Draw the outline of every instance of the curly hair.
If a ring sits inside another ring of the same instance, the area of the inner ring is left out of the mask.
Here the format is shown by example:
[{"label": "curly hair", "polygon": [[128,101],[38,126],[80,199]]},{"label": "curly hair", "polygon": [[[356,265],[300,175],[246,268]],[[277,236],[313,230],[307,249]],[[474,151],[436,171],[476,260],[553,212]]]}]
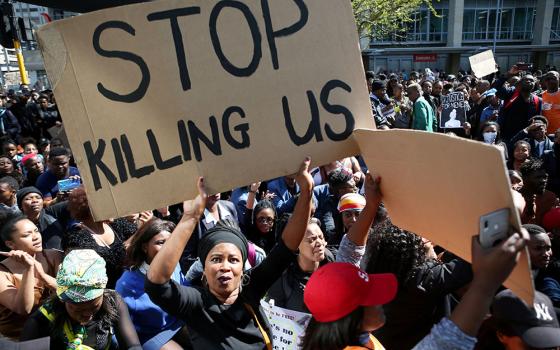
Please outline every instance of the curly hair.
[{"label": "curly hair", "polygon": [[541,159],[535,158],[531,158],[521,165],[520,169],[519,169],[521,173],[523,178],[525,178],[536,172],[540,170],[544,170],[544,163]]},{"label": "curly hair", "polygon": [[331,188],[337,188],[345,185],[350,181],[353,179],[353,174],[348,170],[344,168],[341,167],[334,170],[328,174],[328,183]]},{"label": "curly hair", "polygon": [[421,237],[392,225],[387,225],[382,234],[373,236],[368,242],[366,253],[368,260],[366,271],[369,273],[391,273],[395,274],[400,284],[406,280],[413,268],[417,267],[426,260],[426,251]]}]

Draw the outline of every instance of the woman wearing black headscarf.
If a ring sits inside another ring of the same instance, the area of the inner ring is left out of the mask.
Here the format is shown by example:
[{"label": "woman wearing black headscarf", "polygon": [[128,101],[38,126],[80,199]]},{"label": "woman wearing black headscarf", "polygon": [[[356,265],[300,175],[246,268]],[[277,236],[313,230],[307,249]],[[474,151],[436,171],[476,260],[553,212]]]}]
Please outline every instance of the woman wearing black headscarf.
[{"label": "woman wearing black headscarf", "polygon": [[247,241],[243,234],[236,228],[225,225],[218,225],[205,233],[199,244],[198,254],[204,268],[203,287],[187,287],[179,285],[170,279],[184,249],[204,210],[207,196],[202,178],[198,181],[199,195],[195,200],[185,202],[183,217],[150,266],[144,288],[152,300],[165,311],[185,321],[195,349],[258,349],[271,348],[270,341],[264,326],[263,317],[258,313],[260,300],[269,288],[295,258],[295,254],[305,232],[310,217],[313,180],[308,171],[310,160],[306,159],[301,165],[296,177],[301,193],[292,217],[283,232],[282,237],[263,262],[251,270],[243,272],[243,266],[248,254]]}]

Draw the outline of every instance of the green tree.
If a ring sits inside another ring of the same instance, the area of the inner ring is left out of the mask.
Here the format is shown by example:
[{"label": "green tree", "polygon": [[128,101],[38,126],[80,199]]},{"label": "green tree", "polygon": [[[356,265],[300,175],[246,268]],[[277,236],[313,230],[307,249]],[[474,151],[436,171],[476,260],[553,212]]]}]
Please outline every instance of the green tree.
[{"label": "green tree", "polygon": [[436,15],[438,15],[432,4],[433,0],[352,0],[353,11],[358,31],[360,38],[367,38],[371,39],[384,37],[388,35],[402,35],[406,32],[407,24],[413,20],[411,15],[423,5],[425,5]]}]

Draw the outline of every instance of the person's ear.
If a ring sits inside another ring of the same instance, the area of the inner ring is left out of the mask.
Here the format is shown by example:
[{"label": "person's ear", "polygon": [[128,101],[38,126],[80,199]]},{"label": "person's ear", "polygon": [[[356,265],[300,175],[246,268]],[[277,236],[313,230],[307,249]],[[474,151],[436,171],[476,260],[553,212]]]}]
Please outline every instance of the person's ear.
[{"label": "person's ear", "polygon": [[508,338],[510,338],[501,332],[496,330],[496,335],[501,344],[505,344],[508,342]]},{"label": "person's ear", "polygon": [[16,246],[13,241],[9,240],[7,240],[4,242],[6,246],[7,247],[11,250],[17,250]]},{"label": "person's ear", "polygon": [[143,243],[141,247],[141,248],[145,255],[146,254],[147,256],[148,247],[148,243],[146,242],[147,243]]}]

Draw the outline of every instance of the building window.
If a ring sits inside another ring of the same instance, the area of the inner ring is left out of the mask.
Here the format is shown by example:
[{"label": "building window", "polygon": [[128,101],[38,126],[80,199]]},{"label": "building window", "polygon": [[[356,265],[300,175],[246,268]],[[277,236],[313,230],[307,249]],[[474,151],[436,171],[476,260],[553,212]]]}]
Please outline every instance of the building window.
[{"label": "building window", "polygon": [[406,24],[406,29],[399,33],[394,33],[381,38],[375,38],[373,44],[388,43],[444,43],[447,39],[448,15],[448,8],[436,8],[437,15],[433,13],[426,7],[423,7],[411,15],[412,20]]},{"label": "building window", "polygon": [[556,0],[555,5],[553,12],[553,16],[552,21],[550,39],[553,40],[560,40],[560,0]]},{"label": "building window", "polygon": [[[463,41],[474,41],[493,40],[496,35],[498,41],[519,40],[532,40],[533,34],[534,21],[536,14],[536,8],[528,5],[535,5],[530,2],[522,2],[515,3],[511,1],[505,1],[502,6],[498,9],[487,2],[477,1],[469,3],[470,7],[465,9],[463,21]],[[513,7],[516,5],[524,5],[520,3],[524,3],[527,7]],[[477,8],[483,4],[484,8]],[[496,27],[499,30],[496,34]],[[498,18],[495,17],[498,13]]]}]

